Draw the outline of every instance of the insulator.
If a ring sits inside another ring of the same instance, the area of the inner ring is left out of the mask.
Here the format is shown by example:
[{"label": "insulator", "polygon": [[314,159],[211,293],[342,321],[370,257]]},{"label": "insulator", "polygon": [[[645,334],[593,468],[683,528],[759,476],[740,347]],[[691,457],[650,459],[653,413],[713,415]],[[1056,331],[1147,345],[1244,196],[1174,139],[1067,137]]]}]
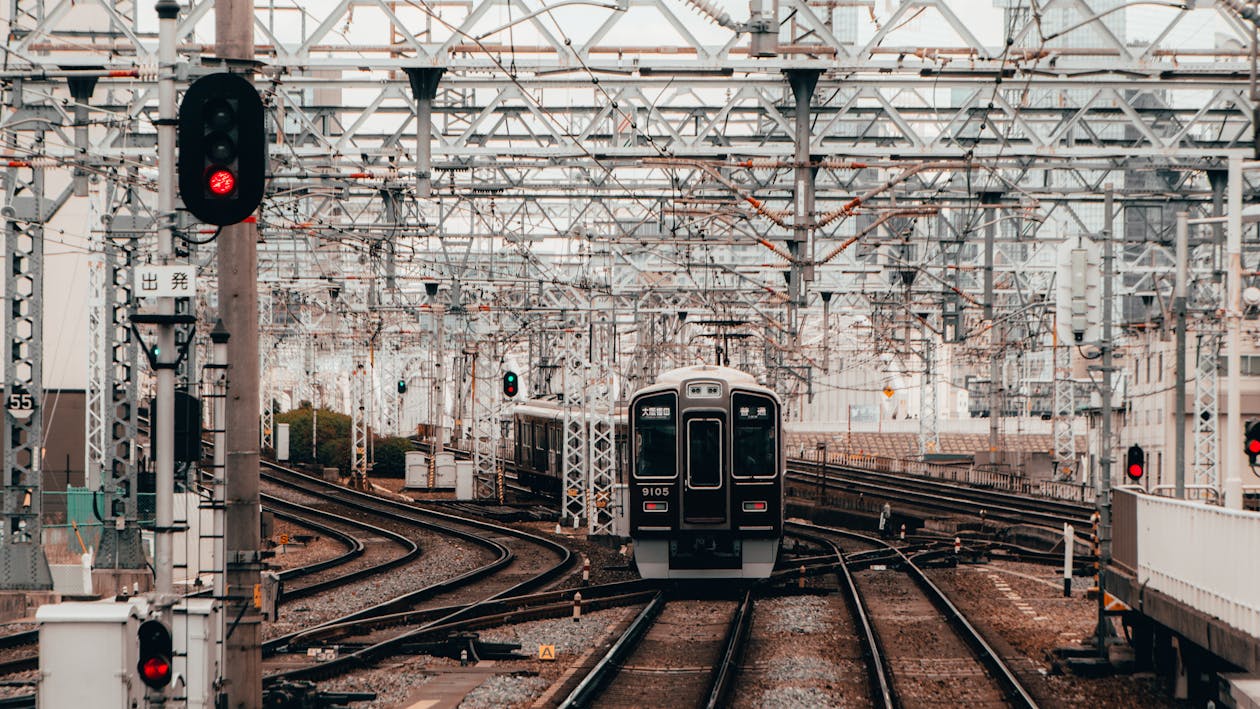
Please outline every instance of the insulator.
[{"label": "insulator", "polygon": [[154,82],[159,79],[160,70],[156,58],[142,62],[137,68],[139,81]]},{"label": "insulator", "polygon": [[727,26],[730,22],[729,14],[721,11],[713,3],[708,0],[686,0],[687,4],[693,7],[700,13],[708,17],[721,26]]}]

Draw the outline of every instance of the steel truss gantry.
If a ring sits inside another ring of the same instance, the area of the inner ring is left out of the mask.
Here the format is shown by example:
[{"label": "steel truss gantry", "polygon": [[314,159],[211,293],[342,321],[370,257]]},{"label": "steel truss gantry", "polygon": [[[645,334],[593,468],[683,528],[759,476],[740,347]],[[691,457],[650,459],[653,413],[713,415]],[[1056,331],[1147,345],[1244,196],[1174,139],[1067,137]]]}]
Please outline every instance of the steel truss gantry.
[{"label": "steel truss gantry", "polygon": [[937,369],[938,365],[935,361],[935,340],[928,334],[922,342],[923,371],[921,381],[918,440],[919,444],[919,456],[923,457],[941,452],[939,435]]},{"label": "steel truss gantry", "polygon": [[470,397],[473,409],[472,446],[474,473],[474,496],[480,500],[492,500],[501,504],[504,500],[503,474],[499,458],[500,452],[502,408],[502,396],[497,386],[497,374],[500,369],[500,359],[494,347],[487,343],[482,343],[475,352],[471,380],[472,393]]},{"label": "steel truss gantry", "polygon": [[[41,486],[44,403],[42,356],[43,339],[44,223],[54,207],[45,197],[45,169],[40,165],[24,170],[11,166],[3,173],[6,211],[4,218],[5,262],[8,267],[5,282],[4,334],[5,430],[3,498],[0,502],[0,587],[7,589],[52,589],[52,579],[42,545]],[[44,141],[44,130],[36,129],[32,138],[36,144]]]},{"label": "steel truss gantry", "polygon": [[563,410],[562,453],[561,522],[577,528],[588,518],[588,502],[589,446],[587,361],[588,343],[585,313],[567,313],[562,316],[562,332],[558,334],[555,355],[561,368],[563,398],[562,403]]},{"label": "steel truss gantry", "polygon": [[603,536],[613,536],[615,520],[619,512],[615,507],[615,487],[618,479],[615,441],[616,401],[615,361],[617,336],[615,323],[601,301],[597,298],[592,304],[589,351],[586,367],[589,453],[589,478],[586,485],[588,534]]},{"label": "steel truss gantry", "polygon": [[1054,462],[1058,479],[1068,481],[1078,474],[1076,444],[1073,422],[1076,415],[1075,386],[1071,368],[1071,346],[1055,342],[1053,350],[1054,361],[1053,400],[1054,410],[1052,424],[1053,428]]},{"label": "steel truss gantry", "polygon": [[[1248,82],[1250,29],[1226,3],[1144,10],[1144,42],[1134,41],[1115,22],[1133,7],[1096,20],[1081,0],[1008,3],[1000,36],[985,36],[948,1],[906,0],[870,9],[780,0],[777,17],[725,17],[707,4],[627,1],[618,10],[591,7],[579,24],[512,0],[477,0],[454,8],[343,0],[294,8],[257,7],[259,79],[274,127],[270,194],[260,217],[260,287],[302,292],[336,286],[347,296],[367,269],[397,290],[389,301],[362,300],[401,328],[414,325],[426,283],[462,279],[481,291],[468,305],[542,316],[607,295],[619,338],[669,342],[679,312],[746,322],[743,355],[764,350],[758,375],[770,370],[785,392],[807,393],[820,357],[816,339],[784,331],[809,320],[808,292],[791,273],[813,269],[813,283],[873,312],[892,290],[885,273],[910,267],[919,273],[905,306],[915,313],[939,312],[945,283],[961,301],[966,330],[980,334],[975,230],[986,220],[972,194],[987,189],[1005,193],[1001,217],[1021,224],[998,235],[994,316],[1028,351],[1053,347],[1046,329],[1030,327],[1050,309],[1033,298],[1046,287],[1038,255],[1060,238],[1097,231],[1100,186],[1115,183],[1129,248],[1119,250],[1124,294],[1163,295],[1173,207],[1193,211],[1212,198],[1204,172],[1220,168],[1227,154],[1250,153],[1253,131]],[[157,73],[154,22],[143,4],[11,1],[0,131],[12,175],[29,182],[38,168],[74,185],[35,220],[42,225],[93,178],[128,192],[137,222],[153,212]],[[213,69],[201,63],[213,0],[190,2],[180,17],[179,82]],[[558,243],[606,243],[619,269],[606,284],[589,279],[582,260]],[[133,426],[137,370],[115,380],[129,399],[89,422],[97,461],[113,454],[102,432],[128,403]],[[792,79],[816,73],[807,135],[802,146]],[[107,326],[110,341],[94,340],[94,371],[103,371],[125,332]],[[961,365],[987,347],[980,336],[958,346]],[[91,387],[94,413],[109,391],[99,377]],[[1186,41],[1183,30],[1210,26],[1207,40]],[[521,295],[547,286],[531,314]],[[16,208],[34,192],[6,193],[6,207]],[[924,42],[924,26],[935,27],[944,39]],[[185,223],[182,236],[204,238]],[[869,344],[878,333],[852,333]]]},{"label": "steel truss gantry", "polygon": [[1221,333],[1213,331],[1199,332],[1196,351],[1194,388],[1194,418],[1192,482],[1202,490],[1209,489],[1220,490],[1219,439],[1219,381]]},{"label": "steel truss gantry", "polygon": [[369,402],[372,395],[373,385],[371,380],[372,370],[362,363],[357,363],[351,373],[350,379],[351,439],[349,487],[365,491],[370,489],[368,475],[370,471],[369,454]]}]

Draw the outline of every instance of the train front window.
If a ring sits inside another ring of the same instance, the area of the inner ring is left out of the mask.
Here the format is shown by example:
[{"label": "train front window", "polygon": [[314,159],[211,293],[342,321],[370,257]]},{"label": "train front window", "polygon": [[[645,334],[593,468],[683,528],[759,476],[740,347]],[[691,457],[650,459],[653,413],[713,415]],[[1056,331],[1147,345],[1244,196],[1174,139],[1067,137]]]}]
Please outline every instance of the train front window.
[{"label": "train front window", "polygon": [[634,404],[633,415],[634,431],[635,475],[639,478],[674,478],[677,473],[677,441],[676,398],[673,392],[639,398]]},{"label": "train front window", "polygon": [[722,428],[721,421],[717,419],[692,419],[687,422],[687,445],[688,483],[691,488],[716,488],[722,485]]},{"label": "train front window", "polygon": [[771,477],[777,473],[777,403],[769,397],[740,393],[732,395],[732,412],[734,421],[732,475],[739,477]]}]

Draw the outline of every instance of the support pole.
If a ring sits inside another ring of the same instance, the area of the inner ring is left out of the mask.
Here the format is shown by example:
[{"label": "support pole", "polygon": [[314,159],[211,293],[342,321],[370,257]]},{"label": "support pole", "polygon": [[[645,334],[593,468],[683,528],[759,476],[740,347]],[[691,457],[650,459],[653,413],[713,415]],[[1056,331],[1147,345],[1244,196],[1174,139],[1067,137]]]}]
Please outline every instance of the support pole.
[{"label": "support pole", "polygon": [[1064,523],[1063,533],[1064,547],[1063,590],[1063,597],[1071,597],[1071,587],[1073,575],[1074,555],[1074,528],[1072,524]]},{"label": "support pole", "polygon": [[1106,657],[1107,645],[1111,635],[1109,622],[1105,614],[1105,579],[1111,555],[1111,512],[1112,412],[1113,332],[1113,294],[1114,246],[1113,242],[1114,198],[1112,185],[1108,182],[1105,186],[1104,222],[1101,236],[1103,240],[1102,305],[1102,337],[1101,432],[1098,455],[1100,468],[1097,504],[1099,515],[1099,569],[1097,609],[1096,647],[1101,656]]},{"label": "support pole", "polygon": [[[155,467],[155,604],[164,621],[171,621],[170,607],[175,603],[173,572],[174,476],[174,396],[176,367],[175,328],[172,320],[158,324],[156,370],[156,416],[154,421],[156,454]],[[174,259],[173,233],[175,214],[175,123],[177,112],[174,78],[176,55],[176,26],[180,8],[177,0],[159,0],[156,9],[159,19],[159,120],[157,128],[159,177],[158,182],[158,260],[161,265],[171,265]],[[158,303],[159,315],[170,317],[175,315],[175,298],[162,296]]]},{"label": "support pole", "polygon": [[[1001,363],[1004,352],[1000,330],[995,320],[994,269],[994,253],[997,221],[996,217],[997,209],[986,209],[981,212],[986,220],[984,242],[984,318],[989,323],[991,352],[990,357],[989,426],[989,464],[995,466],[998,462],[1000,440],[999,421],[1001,413]],[[1001,197],[1000,193],[992,192],[984,192],[980,196],[982,206],[997,204]]]},{"label": "support pole", "polygon": [[792,257],[789,273],[788,326],[793,348],[799,345],[799,310],[805,302],[805,284],[813,279],[813,251],[811,222],[814,211],[814,168],[810,165],[811,117],[811,102],[821,71],[817,69],[792,69],[785,72],[793,92],[795,100],[795,143],[794,210],[793,232],[787,246]]},{"label": "support pole", "polygon": [[[224,597],[225,637],[223,677],[227,708],[235,709],[260,707],[262,695],[260,628],[261,616],[253,604],[254,589],[260,582],[259,432],[259,374],[257,270],[257,227],[252,217],[241,223],[223,227],[217,240],[220,318],[231,337],[227,343],[229,392],[226,404],[225,466],[226,582]],[[221,59],[254,61],[253,0],[219,0],[215,3],[216,55]]]},{"label": "support pole", "polygon": [[1240,156],[1231,154],[1228,164],[1226,251],[1227,257],[1227,279],[1228,285],[1226,306],[1227,346],[1227,408],[1225,417],[1226,431],[1223,456],[1224,474],[1223,494],[1225,507],[1239,510],[1243,509],[1242,472],[1243,439],[1241,399],[1241,337],[1242,315],[1241,291],[1242,191],[1242,161]]},{"label": "support pole", "polygon": [[426,67],[408,67],[403,69],[407,73],[417,107],[416,141],[417,145],[417,165],[416,169],[417,187],[417,197],[428,198],[432,196],[432,168],[431,163],[432,145],[432,109],[438,86],[445,69]]},{"label": "support pole", "polygon": [[1188,264],[1188,213],[1179,211],[1176,216],[1176,259],[1177,265],[1173,305],[1176,319],[1175,328],[1175,445],[1175,496],[1183,500],[1186,495],[1186,401],[1187,385],[1186,332]]}]

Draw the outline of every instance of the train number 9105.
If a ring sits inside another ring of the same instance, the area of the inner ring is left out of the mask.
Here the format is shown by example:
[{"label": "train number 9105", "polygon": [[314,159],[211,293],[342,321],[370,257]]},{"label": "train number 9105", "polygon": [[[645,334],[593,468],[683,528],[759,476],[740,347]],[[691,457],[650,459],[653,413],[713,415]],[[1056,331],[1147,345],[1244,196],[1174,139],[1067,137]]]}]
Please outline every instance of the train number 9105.
[{"label": "train number 9105", "polygon": [[671,488],[666,486],[662,486],[660,487],[645,487],[641,488],[641,493],[643,497],[660,497],[670,495]]}]

